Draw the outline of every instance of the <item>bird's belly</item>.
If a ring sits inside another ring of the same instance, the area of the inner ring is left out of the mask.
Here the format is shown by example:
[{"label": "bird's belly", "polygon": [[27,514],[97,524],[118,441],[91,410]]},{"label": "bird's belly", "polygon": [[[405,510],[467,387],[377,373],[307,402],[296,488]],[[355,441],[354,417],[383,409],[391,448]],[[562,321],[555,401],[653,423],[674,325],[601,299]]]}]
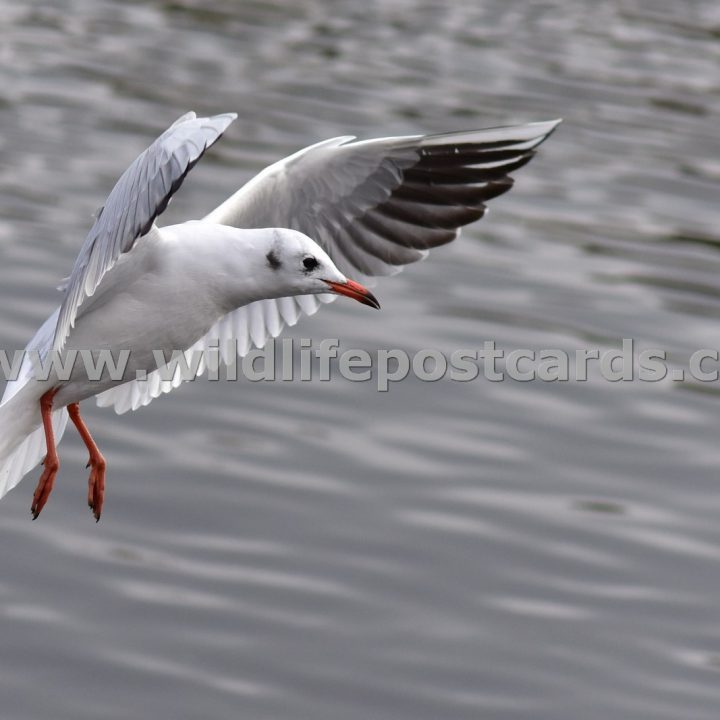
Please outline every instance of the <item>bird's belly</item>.
[{"label": "bird's belly", "polygon": [[142,379],[163,364],[162,359],[170,359],[175,351],[185,351],[204,335],[222,315],[222,310],[203,300],[183,293],[169,299],[166,292],[160,297],[153,297],[153,292],[138,292],[136,287],[134,294],[123,293],[82,316],[73,330],[61,357],[67,363],[63,377],[58,376],[59,390],[55,399],[58,404],[78,402],[125,382]]}]

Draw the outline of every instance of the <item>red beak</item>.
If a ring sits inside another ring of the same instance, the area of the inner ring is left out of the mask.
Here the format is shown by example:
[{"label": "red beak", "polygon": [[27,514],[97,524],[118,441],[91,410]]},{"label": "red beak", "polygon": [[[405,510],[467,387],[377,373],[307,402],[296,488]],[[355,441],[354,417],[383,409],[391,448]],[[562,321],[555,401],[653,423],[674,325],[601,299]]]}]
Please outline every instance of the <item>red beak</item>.
[{"label": "red beak", "polygon": [[348,279],[345,283],[339,283],[331,281],[324,281],[329,285],[333,292],[352,298],[365,305],[367,305],[376,309],[380,309],[380,304],[373,294],[366,288],[362,285],[354,281]]}]

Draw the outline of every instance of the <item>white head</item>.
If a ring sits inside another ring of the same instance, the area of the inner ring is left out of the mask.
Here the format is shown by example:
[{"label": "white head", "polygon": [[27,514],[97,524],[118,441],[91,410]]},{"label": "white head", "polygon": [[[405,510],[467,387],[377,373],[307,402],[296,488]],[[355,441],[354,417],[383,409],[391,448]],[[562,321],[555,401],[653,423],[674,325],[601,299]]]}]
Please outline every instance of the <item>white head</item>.
[{"label": "white head", "polygon": [[309,237],[295,230],[278,228],[268,228],[257,230],[235,230],[236,236],[242,244],[241,250],[246,272],[257,296],[263,298],[310,294],[335,293],[345,295],[379,310],[379,303],[368,289],[344,276],[323,249]]}]

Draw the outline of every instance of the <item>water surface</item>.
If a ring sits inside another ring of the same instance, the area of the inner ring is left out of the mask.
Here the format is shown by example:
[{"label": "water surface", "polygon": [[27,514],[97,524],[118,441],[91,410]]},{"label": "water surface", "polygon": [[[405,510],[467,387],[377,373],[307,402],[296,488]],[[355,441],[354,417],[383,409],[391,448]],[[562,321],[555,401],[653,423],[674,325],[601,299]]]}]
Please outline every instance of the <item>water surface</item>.
[{"label": "water surface", "polygon": [[[87,405],[86,415],[111,465],[103,522],[95,526],[85,504],[85,450],[73,433],[62,444],[63,469],[50,503],[36,524],[28,521],[33,476],[0,503],[0,696],[3,719],[247,718],[327,720],[509,718],[526,720],[715,719],[720,701],[720,454],[717,386],[686,383],[606,383],[596,377],[585,383],[404,382],[381,395],[368,383],[192,383],[137,414],[122,416]],[[95,210],[130,160],[180,113],[238,111],[238,122],[196,168],[168,212],[168,222],[201,216],[267,163],[319,139],[349,133],[362,137],[470,128],[564,116],[566,122],[484,221],[465,230],[461,241],[378,287],[382,314],[342,301],[297,325],[289,337],[341,337],[344,347],[456,350],[494,339],[501,348],[609,348],[632,336],[641,347],[665,347],[678,367],[698,348],[717,346],[719,337],[720,13],[714,2],[422,2],[128,2],[69,0],[51,5],[0,1],[0,344],[21,347],[57,302],[56,283],[68,272]]]}]

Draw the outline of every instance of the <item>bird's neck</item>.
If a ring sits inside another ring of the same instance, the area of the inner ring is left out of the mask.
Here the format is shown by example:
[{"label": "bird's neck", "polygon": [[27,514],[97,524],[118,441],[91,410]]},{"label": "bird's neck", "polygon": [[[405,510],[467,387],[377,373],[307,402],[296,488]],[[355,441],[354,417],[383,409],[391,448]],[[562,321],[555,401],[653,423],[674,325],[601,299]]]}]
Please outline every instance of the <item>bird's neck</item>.
[{"label": "bird's neck", "polygon": [[192,222],[172,227],[167,235],[168,239],[173,245],[173,257],[179,283],[188,284],[196,294],[202,295],[206,303],[217,306],[218,314],[223,315],[237,308],[255,301],[292,294],[292,289],[279,286],[274,278],[268,278],[264,230],[244,230],[203,222]]}]

